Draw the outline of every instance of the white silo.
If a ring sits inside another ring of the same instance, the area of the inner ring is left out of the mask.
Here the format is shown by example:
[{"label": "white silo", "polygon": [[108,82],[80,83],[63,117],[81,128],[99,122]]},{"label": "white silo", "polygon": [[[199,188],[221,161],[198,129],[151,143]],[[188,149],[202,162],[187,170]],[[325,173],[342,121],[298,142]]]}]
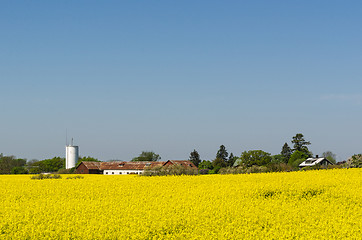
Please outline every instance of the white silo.
[{"label": "white silo", "polygon": [[79,151],[79,150],[78,146],[73,146],[73,138],[72,141],[71,145],[67,145],[66,148],[66,169],[69,169],[75,167],[78,161]]}]

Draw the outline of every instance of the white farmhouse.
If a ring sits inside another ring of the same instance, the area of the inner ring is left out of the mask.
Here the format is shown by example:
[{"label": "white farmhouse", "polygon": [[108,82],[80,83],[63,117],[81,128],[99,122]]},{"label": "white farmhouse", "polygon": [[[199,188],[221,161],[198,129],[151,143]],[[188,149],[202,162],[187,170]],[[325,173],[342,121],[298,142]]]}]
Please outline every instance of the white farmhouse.
[{"label": "white farmhouse", "polygon": [[300,167],[317,166],[317,165],[321,166],[325,166],[332,165],[334,164],[327,159],[325,158],[319,158],[318,155],[314,158],[309,158],[307,159],[298,166]]},{"label": "white farmhouse", "polygon": [[118,175],[137,174],[141,174],[143,173],[145,168],[152,168],[156,166],[161,166],[165,163],[163,162],[141,162],[143,161],[135,162],[129,162],[124,161],[120,162],[102,162],[101,165],[101,169],[103,170],[103,174],[106,175]]}]

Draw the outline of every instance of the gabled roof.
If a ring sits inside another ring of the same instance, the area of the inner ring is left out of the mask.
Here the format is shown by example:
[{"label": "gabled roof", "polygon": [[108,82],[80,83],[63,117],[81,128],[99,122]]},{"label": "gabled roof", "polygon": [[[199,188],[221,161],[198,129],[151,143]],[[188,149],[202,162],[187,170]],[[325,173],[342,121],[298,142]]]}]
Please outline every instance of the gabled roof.
[{"label": "gabled roof", "polygon": [[331,163],[328,159],[324,158],[309,158],[307,159],[299,165],[299,167],[314,166],[320,163],[325,160],[326,161],[330,164],[333,165],[333,163]]},{"label": "gabled roof", "polygon": [[82,164],[88,169],[100,170],[100,168],[101,162],[87,161],[82,161],[81,164]]},{"label": "gabled roof", "polygon": [[189,168],[198,168],[189,160],[169,160],[162,165],[164,166],[168,165],[166,164],[178,165]]},{"label": "gabled roof", "polygon": [[156,166],[161,166],[166,162],[155,162],[149,161],[151,162],[138,161],[134,162],[120,161],[116,161],[114,162],[102,162],[100,168],[103,170],[144,170],[144,169],[149,167],[152,168]]}]

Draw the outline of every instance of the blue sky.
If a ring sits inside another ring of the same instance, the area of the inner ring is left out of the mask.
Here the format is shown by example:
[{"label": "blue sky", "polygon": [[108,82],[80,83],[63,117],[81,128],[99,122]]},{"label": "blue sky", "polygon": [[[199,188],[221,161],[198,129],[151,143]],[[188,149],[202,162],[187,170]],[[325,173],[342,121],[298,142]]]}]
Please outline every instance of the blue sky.
[{"label": "blue sky", "polygon": [[221,144],[236,155],[246,150],[260,149],[275,154],[279,153],[283,144],[290,141],[296,133],[302,133],[312,144],[309,149],[316,155],[328,150],[337,154],[339,161],[362,151],[362,92],[362,18],[360,1],[0,1],[0,109],[1,113],[0,136],[0,153],[39,160],[56,156],[64,156],[65,130],[80,148],[80,154],[106,160],[114,159],[129,160],[145,150],[159,153],[163,159],[187,159],[192,150],[196,149],[203,159],[212,160]]}]

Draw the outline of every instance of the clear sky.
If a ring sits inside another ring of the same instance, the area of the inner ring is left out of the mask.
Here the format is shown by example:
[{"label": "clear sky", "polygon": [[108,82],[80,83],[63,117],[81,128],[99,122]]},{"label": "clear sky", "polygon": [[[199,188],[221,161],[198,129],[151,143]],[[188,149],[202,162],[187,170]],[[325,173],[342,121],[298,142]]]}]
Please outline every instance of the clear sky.
[{"label": "clear sky", "polygon": [[65,133],[67,128],[69,139],[74,136],[74,143],[79,146],[81,156],[92,156],[104,161],[112,159],[129,160],[146,150],[158,153],[163,159],[186,159],[195,148],[203,159],[213,160],[221,143],[229,151],[239,156],[242,151],[260,149],[277,155],[286,141],[289,145],[295,133],[303,133],[306,140],[311,141],[310,150],[317,155],[329,150],[337,154],[338,162],[362,151],[362,1],[309,0],[297,1],[105,1],[30,1],[2,0],[0,6],[0,153],[31,159],[42,159],[65,155]]}]

